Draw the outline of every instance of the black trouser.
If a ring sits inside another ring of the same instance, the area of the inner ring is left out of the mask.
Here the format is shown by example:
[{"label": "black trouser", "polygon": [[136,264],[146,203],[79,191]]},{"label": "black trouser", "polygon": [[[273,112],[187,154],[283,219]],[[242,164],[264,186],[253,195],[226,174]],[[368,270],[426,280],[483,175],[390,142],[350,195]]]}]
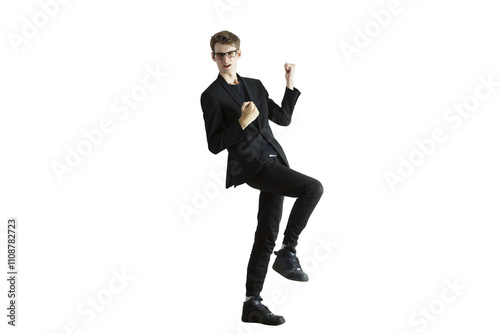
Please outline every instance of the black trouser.
[{"label": "black trouser", "polygon": [[273,251],[279,230],[279,224],[281,220],[284,196],[297,198],[292,208],[284,234],[283,244],[295,247],[301,232],[305,227],[310,216],[320,199],[323,192],[322,184],[317,180],[293,170],[283,164],[279,157],[265,157],[258,175],[246,183],[251,187],[261,191],[259,200],[258,223],[255,234],[255,238],[247,269],[246,296],[259,296],[263,286],[271,255]]}]

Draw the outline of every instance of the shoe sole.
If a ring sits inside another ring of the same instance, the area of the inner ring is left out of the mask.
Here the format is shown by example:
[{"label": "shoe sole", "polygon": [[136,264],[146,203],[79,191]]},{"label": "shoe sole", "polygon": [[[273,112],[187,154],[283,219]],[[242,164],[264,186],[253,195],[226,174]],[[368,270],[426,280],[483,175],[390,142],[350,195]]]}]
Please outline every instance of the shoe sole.
[{"label": "shoe sole", "polygon": [[287,321],[284,319],[283,318],[283,322],[274,324],[275,323],[265,323],[258,321],[254,321],[246,319],[242,319],[241,318],[242,322],[249,323],[256,323],[269,326],[278,326],[283,324]]},{"label": "shoe sole", "polygon": [[303,280],[295,278],[291,278],[286,276],[281,273],[273,266],[272,269],[283,277],[290,280],[300,282],[307,282],[309,281],[308,276],[306,280]]}]

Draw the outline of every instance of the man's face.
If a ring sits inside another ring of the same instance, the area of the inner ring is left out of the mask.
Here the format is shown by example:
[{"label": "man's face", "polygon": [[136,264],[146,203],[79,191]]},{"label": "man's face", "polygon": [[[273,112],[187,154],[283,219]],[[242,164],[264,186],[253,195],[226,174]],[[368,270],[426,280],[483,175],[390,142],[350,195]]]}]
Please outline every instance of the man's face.
[{"label": "man's face", "polygon": [[212,58],[217,64],[220,74],[230,74],[232,75],[236,73],[237,61],[241,55],[241,51],[238,50],[237,54],[233,58],[229,58],[228,55],[224,55],[220,60],[217,56],[218,53],[226,53],[231,51],[235,51],[237,48],[230,44],[226,44],[216,43],[214,46],[214,53],[212,53]]}]

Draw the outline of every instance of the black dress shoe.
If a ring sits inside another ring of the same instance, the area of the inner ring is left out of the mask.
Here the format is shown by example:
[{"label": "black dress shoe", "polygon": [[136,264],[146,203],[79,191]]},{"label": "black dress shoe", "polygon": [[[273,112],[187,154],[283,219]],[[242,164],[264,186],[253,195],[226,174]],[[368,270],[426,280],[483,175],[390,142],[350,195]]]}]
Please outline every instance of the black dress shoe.
[{"label": "black dress shoe", "polygon": [[241,320],[244,322],[259,323],[267,325],[282,325],[285,321],[284,317],[278,315],[274,315],[266,306],[261,303],[262,299],[261,297],[255,297],[255,296],[243,303],[243,309],[242,316]]},{"label": "black dress shoe", "polygon": [[308,281],[308,276],[302,269],[299,262],[298,258],[296,256],[296,250],[288,245],[279,251],[274,252],[277,256],[272,268],[277,272],[286,278],[291,280],[304,282]]}]

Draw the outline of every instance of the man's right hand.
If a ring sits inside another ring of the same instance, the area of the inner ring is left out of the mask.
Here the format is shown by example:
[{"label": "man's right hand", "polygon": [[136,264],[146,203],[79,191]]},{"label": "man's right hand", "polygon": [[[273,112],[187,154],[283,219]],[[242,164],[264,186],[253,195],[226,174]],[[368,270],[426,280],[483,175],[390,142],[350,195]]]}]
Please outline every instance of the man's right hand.
[{"label": "man's right hand", "polygon": [[252,122],[258,117],[259,113],[258,109],[252,101],[247,101],[249,102],[244,102],[241,108],[242,115],[239,119],[239,122],[242,128],[243,129],[244,129]]}]

